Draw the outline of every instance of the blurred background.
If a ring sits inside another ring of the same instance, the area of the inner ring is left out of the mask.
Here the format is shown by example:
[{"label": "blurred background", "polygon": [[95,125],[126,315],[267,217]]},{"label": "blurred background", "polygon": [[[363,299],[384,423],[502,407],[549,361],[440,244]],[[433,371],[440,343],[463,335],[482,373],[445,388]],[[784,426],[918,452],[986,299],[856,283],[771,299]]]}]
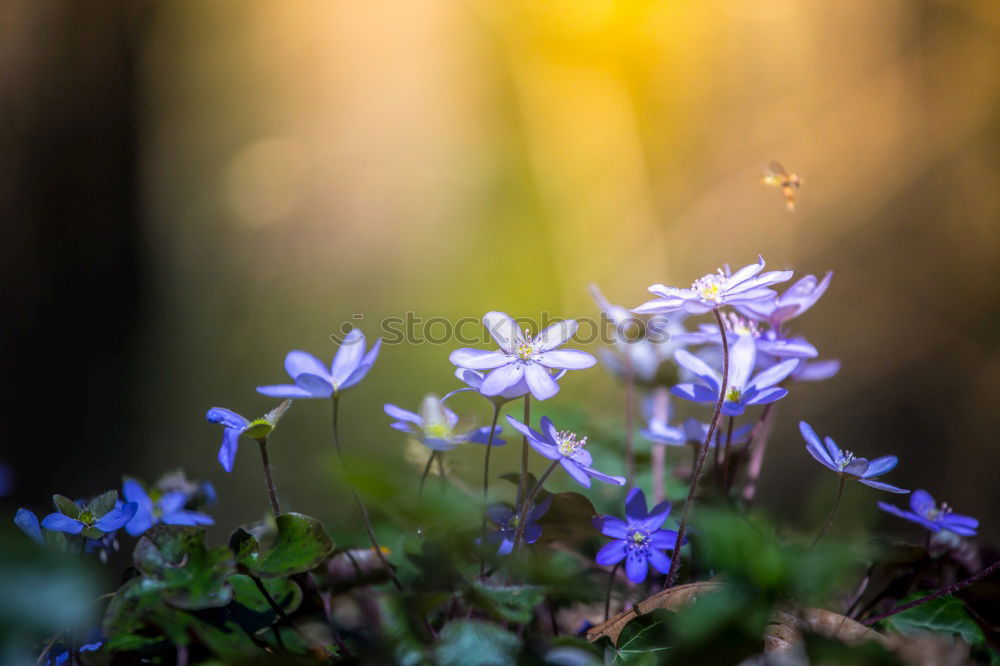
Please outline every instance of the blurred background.
[{"label": "blurred background", "polygon": [[[725,263],[742,266],[762,252],[771,267],[835,276],[828,294],[793,327],[844,368],[832,381],[797,386],[780,407],[757,501],[794,526],[825,516],[837,482],[806,455],[795,424],[802,418],[860,455],[898,454],[902,462],[886,481],[930,492],[984,521],[983,538],[996,541],[1000,416],[1000,281],[996,276],[1000,236],[1000,6],[993,0],[716,1],[508,0],[233,2],[104,0],[100,3],[6,0],[0,4],[0,254],[6,315],[0,334],[0,460],[13,470],[4,515],[23,505],[47,513],[50,493],[85,496],[119,485],[122,473],[153,479],[176,466],[216,484],[221,501],[215,517],[225,526],[262,517],[267,508],[255,446],[245,443],[230,476],[215,461],[221,430],[203,420],[206,408],[219,404],[253,417],[275,405],[253,388],[284,381],[283,355],[299,347],[329,360],[336,348],[329,336],[349,321],[374,337],[384,316],[477,317],[494,308],[524,317],[598,315],[586,286],[596,281],[613,302],[635,307],[653,282],[683,285]],[[389,429],[383,402],[414,409],[425,392],[456,389],[448,354],[456,343],[386,346],[370,377],[344,397],[345,446],[385,467],[387,477],[416,484],[401,435]],[[349,497],[333,480],[326,401],[296,403],[270,447],[278,482],[289,508],[354,523]],[[601,369],[572,373],[545,412],[574,407],[598,418],[619,418],[622,388]],[[877,493],[859,487],[848,493],[841,526],[876,526],[913,537],[914,529],[873,509]],[[805,179],[794,214],[786,211],[779,191],[759,184],[760,164],[775,158]],[[476,483],[479,450],[452,455],[453,472]],[[463,396],[454,406],[480,423],[489,417],[484,404]],[[494,469],[514,467],[513,446]]]}]

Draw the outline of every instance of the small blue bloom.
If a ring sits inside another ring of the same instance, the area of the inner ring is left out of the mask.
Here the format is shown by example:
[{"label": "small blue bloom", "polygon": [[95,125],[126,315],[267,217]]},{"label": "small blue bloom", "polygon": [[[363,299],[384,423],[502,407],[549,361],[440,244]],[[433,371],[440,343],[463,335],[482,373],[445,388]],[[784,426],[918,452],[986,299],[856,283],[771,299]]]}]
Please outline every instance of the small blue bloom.
[{"label": "small blue bloom", "polygon": [[665,501],[655,506],[651,511],[647,511],[647,502],[641,489],[633,488],[628,494],[626,500],[626,521],[609,515],[593,518],[594,525],[603,535],[614,539],[598,551],[595,560],[600,566],[613,566],[625,559],[625,573],[632,583],[641,583],[647,578],[649,565],[664,574],[668,573],[671,565],[671,559],[664,551],[673,549],[678,535],[676,531],[661,529],[670,512],[670,503]]},{"label": "small blue bloom", "polygon": [[975,536],[980,522],[973,517],[954,513],[950,506],[945,503],[938,506],[933,498],[927,491],[917,489],[913,491],[910,500],[911,511],[906,511],[884,502],[877,502],[878,507],[885,511],[918,524],[933,532],[946,530],[962,536]]},{"label": "small blue bloom", "polygon": [[131,536],[138,536],[157,524],[197,526],[195,525],[211,525],[215,523],[210,516],[184,509],[190,497],[182,491],[171,491],[164,493],[154,493],[157,497],[153,499],[140,483],[132,479],[126,479],[123,485],[123,494],[126,501],[133,502],[138,506],[134,516],[124,527]]},{"label": "small blue bloom", "polygon": [[42,533],[40,524],[36,514],[24,508],[19,508],[16,513],[14,521],[17,527],[39,545],[45,545],[45,541]]},{"label": "small blue bloom", "polygon": [[510,395],[519,390],[518,396],[529,392],[538,400],[545,400],[557,394],[560,386],[553,377],[551,370],[587,369],[597,362],[593,356],[583,351],[557,349],[574,335],[578,326],[576,320],[565,320],[553,324],[533,338],[521,329],[509,315],[499,312],[490,312],[483,316],[483,322],[500,349],[493,351],[464,348],[453,351],[448,359],[459,368],[475,370],[490,370],[478,390],[485,396]]},{"label": "small blue bloom", "polygon": [[285,370],[295,383],[290,385],[274,385],[257,387],[257,391],[267,396],[292,399],[335,397],[345,390],[352,387],[362,380],[375,362],[381,348],[381,338],[378,339],[366,354],[366,338],[359,329],[352,329],[347,335],[335,355],[329,370],[318,358],[304,351],[292,351],[287,354],[285,361]]},{"label": "small blue bloom", "polygon": [[[498,546],[497,555],[501,556],[509,554],[513,549],[514,539],[518,525],[518,514],[511,506],[504,504],[495,504],[487,507],[487,516],[492,523],[497,526],[497,530],[486,534],[486,542]],[[546,496],[543,500],[536,502],[528,514],[522,537],[524,541],[529,544],[536,542],[542,534],[542,529],[536,522],[545,514],[551,503],[551,496]]]},{"label": "small blue bloom", "polygon": [[[443,401],[432,395],[427,395],[423,400],[417,414],[390,404],[383,405],[385,413],[396,420],[390,427],[409,434],[433,451],[448,451],[463,443],[469,442],[485,444],[489,441],[490,427],[479,427],[463,433],[454,432],[459,419],[455,413],[443,405]],[[496,437],[503,429],[498,426],[494,431],[492,446],[504,446],[505,441]]]},{"label": "small blue bloom", "polygon": [[[291,400],[286,400],[262,417],[251,421],[229,409],[218,407],[211,408],[206,414],[206,420],[212,423],[220,424],[224,427],[223,440],[218,455],[219,462],[227,472],[231,472],[239,444],[239,439],[243,434],[258,441],[265,438],[272,432],[280,419],[289,408],[291,404]],[[209,486],[207,490],[214,494],[214,487]]]},{"label": "small blue bloom", "polygon": [[[507,389],[496,395],[486,395],[481,392],[482,385],[485,380],[485,374],[476,370],[456,367],[455,376],[467,385],[466,386],[452,391],[444,396],[441,401],[446,401],[455,394],[465,392],[476,392],[489,401],[496,407],[500,407],[509,402],[525,395],[528,391],[526,384],[522,382]],[[552,376],[553,380],[558,381],[566,374],[567,370],[562,370]]]},{"label": "small blue bloom", "polygon": [[[647,427],[641,430],[641,435],[654,442],[674,446],[700,446],[707,436],[709,425],[694,418],[687,419],[681,427],[670,426],[666,423],[655,418],[649,420]],[[738,446],[749,443],[753,428],[753,424],[748,424],[733,429],[731,445]],[[720,428],[716,428],[717,437],[709,442],[709,447],[714,447],[716,443],[725,444],[726,433]]]},{"label": "small blue bloom", "polygon": [[[753,337],[742,335],[730,347],[729,375],[721,413],[730,416],[741,415],[748,406],[772,403],[788,394],[786,389],[775,386],[789,375],[800,362],[796,359],[786,360],[760,372],[751,378],[756,360],[756,346]],[[672,388],[670,392],[681,398],[695,402],[714,403],[718,400],[721,383],[721,376],[703,361],[685,350],[680,350],[675,353],[676,362],[699,378],[703,384],[682,383]]]},{"label": "small blue bloom", "polygon": [[564,469],[577,483],[586,488],[591,486],[591,477],[608,484],[624,485],[627,480],[623,477],[606,475],[592,468],[592,456],[585,448],[587,438],[578,439],[575,434],[567,431],[557,431],[552,421],[547,416],[543,416],[540,423],[543,435],[508,415],[507,420],[512,426],[526,437],[529,444],[539,453],[550,460],[559,462]]},{"label": "small blue bloom", "polygon": [[812,307],[826,291],[832,278],[832,271],[827,273],[821,282],[814,275],[807,275],[796,282],[783,293],[772,298],[737,305],[737,309],[745,315],[768,322],[779,331],[784,323],[802,314]]},{"label": "small blue bloom", "polygon": [[851,451],[842,451],[831,437],[826,437],[822,443],[810,425],[803,421],[800,425],[800,430],[806,442],[807,451],[820,463],[831,470],[850,480],[856,480],[868,486],[885,491],[904,494],[911,492],[873,479],[891,470],[898,464],[898,457],[890,455],[871,460],[856,457]]},{"label": "small blue bloom", "polygon": [[63,532],[74,535],[79,534],[86,528],[94,528],[99,531],[106,534],[121,528],[134,517],[138,509],[138,505],[134,501],[122,504],[118,504],[108,512],[99,516],[87,507],[83,507],[78,516],[72,517],[58,512],[47,515],[41,522],[41,527],[50,530]]},{"label": "small blue bloom", "polygon": [[633,309],[633,312],[641,314],[664,314],[683,310],[690,314],[703,314],[725,305],[742,305],[772,298],[776,294],[768,286],[786,281],[792,277],[792,271],[774,271],[760,274],[765,266],[763,258],[759,257],[758,263],[749,265],[731,274],[721,269],[716,273],[703,276],[694,282],[690,288],[683,289],[657,284],[649,287],[649,291],[659,297]]},{"label": "small blue bloom", "polygon": [[[723,314],[723,321],[729,341],[738,336],[748,336],[754,339],[758,353],[777,358],[814,358],[819,355],[817,349],[804,338],[785,335],[778,329],[763,329],[754,321],[730,312]],[[722,338],[717,324],[701,324],[696,332],[680,333],[673,338],[678,342],[690,345],[713,344],[721,346]]]}]

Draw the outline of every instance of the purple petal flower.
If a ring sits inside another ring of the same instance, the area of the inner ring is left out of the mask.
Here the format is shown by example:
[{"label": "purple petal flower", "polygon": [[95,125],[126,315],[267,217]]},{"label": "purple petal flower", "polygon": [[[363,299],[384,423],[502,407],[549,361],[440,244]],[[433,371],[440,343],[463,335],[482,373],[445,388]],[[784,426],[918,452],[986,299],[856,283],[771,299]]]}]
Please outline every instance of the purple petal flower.
[{"label": "purple petal flower", "polygon": [[625,485],[625,477],[607,475],[592,468],[592,458],[585,448],[587,437],[579,438],[573,433],[566,431],[557,431],[550,418],[544,415],[540,420],[541,434],[508,415],[507,420],[514,428],[525,436],[530,446],[537,452],[550,460],[558,461],[563,468],[577,483],[586,488],[590,487],[592,479],[615,485]]},{"label": "purple petal flower", "polygon": [[478,385],[477,390],[488,398],[500,397],[506,400],[530,392],[537,400],[545,400],[555,395],[560,388],[552,371],[589,368],[597,362],[592,355],[576,350],[555,350],[575,334],[578,323],[574,320],[566,320],[552,324],[533,338],[519,329],[515,321],[505,313],[490,312],[483,316],[483,322],[500,349],[493,351],[464,348],[453,351],[448,359],[461,369],[490,371]]},{"label": "purple petal flower", "polygon": [[[804,338],[789,336],[779,328],[764,329],[755,321],[740,316],[731,312],[723,314],[723,322],[728,339],[731,341],[739,336],[749,336],[755,340],[758,352],[777,359],[790,358],[814,358],[819,355],[817,349]],[[722,338],[718,324],[701,324],[697,331],[682,333],[674,336],[675,341],[689,345],[715,344],[721,346]]]},{"label": "purple petal flower", "polygon": [[872,460],[856,457],[851,451],[842,451],[829,436],[823,442],[808,423],[801,421],[800,431],[806,443],[806,449],[820,464],[849,480],[854,480],[877,489],[895,493],[909,493],[909,491],[874,479],[893,469],[898,463],[896,456],[885,456]]},{"label": "purple petal flower", "polygon": [[648,512],[645,496],[639,488],[633,488],[626,497],[626,521],[610,516],[602,516],[594,519],[593,524],[605,536],[611,537],[612,541],[602,547],[595,558],[600,566],[612,566],[625,560],[625,573],[632,583],[641,583],[647,578],[649,566],[653,566],[659,573],[667,573],[671,563],[670,559],[663,551],[673,549],[677,536],[676,531],[660,529],[670,512],[670,502],[663,502]]},{"label": "purple petal flower", "polygon": [[[509,554],[513,549],[514,538],[518,527],[518,515],[510,505],[504,504],[494,504],[487,507],[487,518],[498,528],[486,535],[486,542],[497,546],[497,555],[501,556]],[[545,514],[551,503],[551,496],[546,496],[544,499],[537,501],[528,514],[522,538],[528,544],[536,542],[542,534],[542,529],[536,522]]]},{"label": "purple petal flower", "polygon": [[814,275],[807,275],[796,282],[783,293],[772,298],[738,305],[737,309],[744,315],[770,322],[775,329],[780,329],[785,322],[802,314],[812,307],[826,291],[832,278],[832,271],[827,273],[821,282]]},{"label": "purple petal flower", "polygon": [[126,479],[123,484],[122,494],[126,501],[136,504],[137,509],[134,515],[125,525],[126,532],[133,536],[139,536],[154,525],[160,524],[193,526],[214,524],[214,520],[209,515],[185,509],[193,495],[180,490],[162,492],[156,491],[152,497],[139,482],[133,479]]},{"label": "purple petal flower", "polygon": [[294,384],[261,386],[256,389],[259,393],[269,396],[289,399],[322,398],[334,397],[361,381],[377,359],[381,346],[381,339],[377,339],[374,345],[366,352],[366,337],[359,329],[352,329],[345,337],[334,357],[329,369],[317,358],[306,352],[295,350],[288,353],[285,360],[285,369]]},{"label": "purple petal flower", "polygon": [[20,507],[16,513],[14,521],[17,527],[39,545],[44,545],[45,543],[38,518],[33,512]]},{"label": "purple petal flower", "polygon": [[736,305],[752,303],[774,297],[775,293],[768,286],[786,281],[792,277],[792,271],[774,271],[761,274],[765,264],[763,258],[759,257],[758,263],[749,265],[730,275],[720,269],[717,273],[705,275],[694,282],[690,288],[683,289],[656,284],[649,287],[649,291],[659,297],[633,309],[633,312],[641,314],[666,313],[682,310],[691,314],[699,314],[706,313],[724,305]]},{"label": "purple petal flower", "polygon": [[[226,408],[212,407],[206,414],[206,420],[224,426],[223,439],[218,455],[219,462],[227,472],[231,472],[239,443],[239,438],[244,434],[259,440],[267,436],[272,431],[292,403],[287,398],[284,402],[264,416],[251,422],[244,417]],[[303,352],[297,352],[291,365],[295,367],[305,363]],[[297,381],[302,378],[312,376],[305,373],[298,376]]]},{"label": "purple petal flower", "polygon": [[[485,445],[489,441],[490,427],[478,427],[462,432],[456,432],[455,428],[459,420],[458,416],[444,405],[444,400],[439,399],[432,393],[423,398],[418,413],[410,412],[391,404],[384,405],[384,412],[396,420],[390,427],[407,433],[434,451],[448,451],[464,443],[471,442]],[[506,442],[497,436],[503,431],[498,425],[494,431],[492,446],[504,446]]]}]

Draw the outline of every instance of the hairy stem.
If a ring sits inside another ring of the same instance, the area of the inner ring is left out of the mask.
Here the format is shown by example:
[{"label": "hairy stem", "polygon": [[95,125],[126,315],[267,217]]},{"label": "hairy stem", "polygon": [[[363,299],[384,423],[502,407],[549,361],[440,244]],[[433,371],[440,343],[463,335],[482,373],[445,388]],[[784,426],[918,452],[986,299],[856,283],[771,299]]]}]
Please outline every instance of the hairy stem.
[{"label": "hairy stem", "polygon": [[419,484],[417,501],[419,502],[422,496],[426,480],[428,476],[433,463],[438,454],[436,451],[432,451],[423,470]]},{"label": "hairy stem", "polygon": [[621,562],[617,562],[614,566],[610,574],[607,587],[604,611],[604,621],[607,622],[610,614],[610,606],[614,580],[618,571],[621,566]]},{"label": "hairy stem", "polygon": [[349,471],[342,450],[339,434],[339,425],[338,414],[339,398],[335,394],[333,398],[332,419],[333,441],[337,453],[345,472],[345,477],[354,500],[360,512],[373,548],[382,565],[397,589],[402,591],[402,586],[384,555],[378,541],[366,509],[359,496],[350,477]]},{"label": "hairy stem", "polygon": [[517,549],[523,537],[524,530],[526,525],[532,504],[540,491],[544,483],[559,464],[559,458],[549,466],[522,503],[519,514],[517,527],[513,542],[513,550]]},{"label": "hairy stem", "polygon": [[[518,506],[522,503],[528,490],[529,446],[527,436],[523,434],[522,439],[521,464],[521,477],[518,492]],[[524,401],[523,422],[526,427],[530,427],[530,403],[531,393],[526,393],[524,397]]]},{"label": "hairy stem", "polygon": [[272,468],[269,459],[267,448],[267,440],[266,437],[257,440],[259,445],[264,473],[266,485],[271,506],[275,518],[281,515],[281,511],[275,484],[273,479]]},{"label": "hairy stem", "polygon": [[728,383],[729,359],[729,350],[726,332],[719,308],[713,310],[722,339],[723,363],[721,384],[714,414],[709,426],[705,439],[699,448],[692,476],[688,494],[685,501],[672,555],[671,566],[665,580],[665,589],[670,587],[675,583],[680,560],[680,549],[683,543],[689,514],[696,494],[706,455],[719,421]]},{"label": "hairy stem", "polygon": [[843,494],[846,481],[846,477],[841,476],[837,495],[832,509],[823,526],[814,539],[810,547],[815,546],[821,539],[832,523],[839,508]]},{"label": "hairy stem", "polygon": [[[484,456],[483,485],[483,498],[484,510],[482,524],[482,543],[486,545],[487,525],[487,517],[485,512],[485,508],[488,501],[489,471],[490,456],[495,432],[500,412],[500,404],[494,404],[494,410]],[[480,555],[480,576],[484,576],[486,563],[485,556],[485,550]]]},{"label": "hairy stem", "polygon": [[863,623],[868,626],[872,625],[891,616],[909,609],[923,604],[943,596],[949,595],[967,586],[985,578],[997,571],[1000,567],[1000,560],[998,560],[985,569],[963,580],[946,587],[932,594],[896,607],[886,612],[871,618],[866,619]]}]

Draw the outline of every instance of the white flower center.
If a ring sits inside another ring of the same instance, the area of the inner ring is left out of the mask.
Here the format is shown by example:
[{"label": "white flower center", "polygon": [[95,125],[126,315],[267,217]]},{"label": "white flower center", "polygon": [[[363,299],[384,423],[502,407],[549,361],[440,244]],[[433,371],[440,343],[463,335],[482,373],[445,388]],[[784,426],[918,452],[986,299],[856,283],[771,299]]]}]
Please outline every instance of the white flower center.
[{"label": "white flower center", "polygon": [[841,454],[841,458],[838,462],[840,469],[844,470],[856,457],[854,453],[850,451],[842,451]]},{"label": "white flower center", "polygon": [[726,285],[727,278],[720,268],[717,273],[705,275],[693,283],[691,289],[702,300],[717,304],[721,303],[722,299],[722,293]]},{"label": "white flower center", "polygon": [[735,313],[729,312],[724,315],[723,322],[726,331],[740,335],[749,335],[755,338],[759,338],[761,333],[760,329],[757,323],[752,320],[740,316]]},{"label": "white flower center", "polygon": [[523,333],[524,341],[519,343],[515,349],[515,355],[522,361],[532,361],[536,354],[531,334],[526,329]]},{"label": "white flower center", "polygon": [[558,448],[559,452],[562,456],[571,457],[586,445],[587,437],[578,439],[575,434],[567,431],[557,432]]},{"label": "white flower center", "polygon": [[629,550],[639,550],[648,549],[651,541],[651,538],[648,530],[642,529],[634,529],[629,532],[626,540],[627,546]]},{"label": "white flower center", "polygon": [[924,514],[924,517],[933,521],[937,521],[951,513],[954,510],[946,503],[942,503],[939,507],[937,506],[929,508]]}]

